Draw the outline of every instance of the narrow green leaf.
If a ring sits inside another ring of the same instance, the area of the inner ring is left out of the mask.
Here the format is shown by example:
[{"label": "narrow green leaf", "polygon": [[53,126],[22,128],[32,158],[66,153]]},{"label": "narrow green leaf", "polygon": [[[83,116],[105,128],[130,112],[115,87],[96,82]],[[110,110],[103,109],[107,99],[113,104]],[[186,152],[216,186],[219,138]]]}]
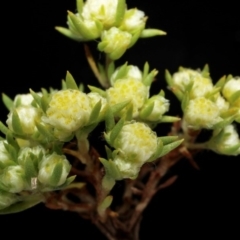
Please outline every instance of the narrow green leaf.
[{"label": "narrow green leaf", "polygon": [[88,123],[92,123],[96,121],[97,121],[101,108],[102,107],[101,100],[99,100],[97,104],[94,105],[96,106],[94,106],[90,115]]},{"label": "narrow green leaf", "polygon": [[12,115],[12,127],[15,133],[20,134],[24,134],[21,124],[21,122],[17,112],[14,108],[13,110]]},{"label": "narrow green leaf", "polygon": [[155,102],[149,102],[151,103],[147,103],[146,106],[143,107],[140,113],[140,117],[143,119],[146,119],[152,112],[155,104],[153,103]]},{"label": "narrow green leaf", "polygon": [[166,69],[165,72],[165,78],[167,82],[170,87],[173,85],[173,80],[171,75],[169,71]]},{"label": "narrow green leaf", "polygon": [[49,185],[53,186],[57,186],[62,174],[63,166],[62,162],[58,162],[55,166],[52,174],[49,180]]},{"label": "narrow green leaf", "polygon": [[82,11],[84,4],[83,0],[77,0],[77,10],[80,16],[81,16]]},{"label": "narrow green leaf", "polygon": [[106,112],[106,117],[105,121],[106,131],[108,132],[112,130],[115,125],[114,115],[113,114],[112,109],[109,107]]},{"label": "narrow green leaf", "polygon": [[3,134],[7,135],[7,134],[10,130],[0,121],[0,130]]},{"label": "narrow green leaf", "polygon": [[71,72],[67,71],[66,78],[66,83],[67,89],[70,89],[79,90],[77,85],[73,77],[70,73]]},{"label": "narrow green leaf", "polygon": [[95,92],[99,94],[103,97],[106,98],[106,92],[103,90],[99,88],[92,86],[88,85],[88,88],[92,91],[90,92]]},{"label": "narrow green leaf", "polygon": [[108,79],[112,79],[111,78],[115,70],[115,66],[114,61],[110,61],[112,62],[108,65],[107,73]]},{"label": "narrow green leaf", "polygon": [[116,10],[115,26],[117,26],[118,27],[121,23],[123,20],[125,12],[126,6],[126,1],[124,0],[118,0],[117,11]]},{"label": "narrow green leaf", "polygon": [[141,33],[140,37],[143,38],[145,38],[157,36],[162,36],[167,34],[167,33],[161,30],[157,29],[144,29]]},{"label": "narrow green leaf", "polygon": [[176,141],[166,145],[164,145],[161,153],[158,157],[158,158],[163,156],[165,155],[180,145],[181,145],[181,143],[185,140],[183,139]]},{"label": "narrow green leaf", "polygon": [[124,125],[125,119],[123,118],[121,118],[114,127],[111,131],[110,136],[110,142],[113,144],[114,141],[120,132],[121,130]]},{"label": "narrow green leaf", "polygon": [[142,79],[144,80],[147,76],[149,73],[149,66],[148,62],[145,62],[143,71],[143,75]]},{"label": "narrow green leaf", "polygon": [[175,141],[180,137],[176,136],[165,136],[163,137],[159,137],[159,138],[163,143],[163,145],[166,145]]},{"label": "narrow green leaf", "polygon": [[11,111],[11,110],[13,107],[13,100],[5,94],[3,92],[2,94],[2,100],[4,104],[9,111]]}]

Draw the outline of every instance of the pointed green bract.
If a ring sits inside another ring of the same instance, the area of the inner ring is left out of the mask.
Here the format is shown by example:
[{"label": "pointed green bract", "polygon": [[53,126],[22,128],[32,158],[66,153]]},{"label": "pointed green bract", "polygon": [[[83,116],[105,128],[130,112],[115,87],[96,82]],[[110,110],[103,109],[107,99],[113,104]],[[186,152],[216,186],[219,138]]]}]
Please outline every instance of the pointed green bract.
[{"label": "pointed green bract", "polygon": [[20,119],[16,110],[14,108],[12,116],[12,127],[14,132],[18,134],[24,134],[21,124],[21,123]]},{"label": "pointed green bract", "polygon": [[118,0],[118,2],[115,21],[115,26],[119,26],[121,23],[124,17],[126,6],[126,0]]},{"label": "pointed green bract", "polygon": [[162,151],[158,157],[161,157],[165,155],[171,151],[176,148],[180,145],[181,145],[181,143],[185,140],[183,139],[176,141],[163,146],[163,147]]},{"label": "pointed green bract", "polygon": [[2,100],[4,104],[9,111],[13,108],[13,100],[5,94],[3,92],[2,96]]},{"label": "pointed green bract", "polygon": [[77,0],[76,4],[77,2],[77,10],[79,14],[80,15],[81,15],[83,8],[84,3],[83,0]]},{"label": "pointed green bract", "polygon": [[144,80],[147,76],[149,73],[149,67],[150,69],[148,62],[145,62],[143,72],[143,82]]},{"label": "pointed green bract", "polygon": [[92,110],[91,114],[89,118],[88,123],[92,123],[98,120],[99,114],[102,106],[101,101],[100,99],[97,104],[96,104]]},{"label": "pointed green bract", "polygon": [[141,33],[140,37],[143,38],[145,38],[157,36],[162,36],[167,34],[167,33],[161,30],[157,29],[144,29]]},{"label": "pointed green bract", "polygon": [[63,166],[62,162],[58,162],[55,166],[51,176],[49,180],[49,185],[53,186],[57,186],[62,174]]},{"label": "pointed green bract", "polygon": [[66,78],[66,85],[67,89],[79,90],[77,85],[73,77],[70,73],[70,72],[67,71]]},{"label": "pointed green bract", "polygon": [[110,141],[112,144],[120,132],[122,128],[124,125],[124,123],[125,119],[121,118],[114,127],[111,131],[110,136]]},{"label": "pointed green bract", "polygon": [[88,85],[88,88],[92,91],[90,92],[95,92],[99,94],[103,97],[106,98],[106,96],[107,96],[105,91],[101,89],[94,86],[92,86]]}]

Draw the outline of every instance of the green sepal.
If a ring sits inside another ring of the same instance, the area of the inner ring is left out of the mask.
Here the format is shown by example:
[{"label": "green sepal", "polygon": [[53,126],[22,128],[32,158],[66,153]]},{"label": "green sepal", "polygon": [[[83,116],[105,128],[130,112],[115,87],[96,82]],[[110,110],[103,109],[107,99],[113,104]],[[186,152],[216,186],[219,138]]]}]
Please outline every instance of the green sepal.
[{"label": "green sepal", "polygon": [[108,65],[107,74],[108,79],[111,79],[111,77],[113,74],[115,70],[115,66],[114,61],[110,61],[112,62]]},{"label": "green sepal", "polygon": [[100,78],[98,79],[102,87],[103,86],[107,86],[108,84],[108,82],[106,72],[102,64],[98,63],[97,66],[98,64],[98,69],[100,74]]},{"label": "green sepal", "polygon": [[123,20],[125,13],[126,5],[126,1],[124,0],[118,0],[117,8],[116,13],[115,22],[114,24],[117,28],[120,25]]},{"label": "green sepal", "polygon": [[159,158],[165,155],[180,145],[181,145],[181,143],[185,140],[183,139],[176,141],[163,146],[163,148],[161,154],[157,157]]},{"label": "green sepal", "polygon": [[83,8],[84,4],[83,0],[77,0],[76,5],[77,3],[77,10],[80,16],[81,16],[81,15]]},{"label": "green sepal", "polygon": [[56,29],[56,30],[63,35],[73,40],[78,41],[82,41],[82,38],[79,37],[70,30],[67,28],[62,27],[58,26],[54,28]]},{"label": "green sepal", "polygon": [[0,130],[3,134],[7,135],[9,131],[10,133],[10,130],[0,121]]},{"label": "green sepal", "polygon": [[116,60],[118,59],[124,54],[126,50],[125,46],[120,46],[117,48],[112,52],[108,54],[108,57],[112,60]]},{"label": "green sepal", "polygon": [[116,138],[120,132],[122,128],[124,125],[125,119],[123,118],[121,118],[116,124],[111,131],[110,136],[110,143],[113,144]]},{"label": "green sepal", "polygon": [[180,101],[183,99],[184,95],[181,90],[180,90],[177,88],[173,86],[171,87],[170,88],[170,89],[175,95],[178,99]]},{"label": "green sepal", "polygon": [[213,89],[209,92],[206,94],[205,93],[205,97],[211,99],[209,98],[214,97],[214,95],[220,92],[221,88],[219,87],[213,87]]},{"label": "green sepal", "polygon": [[235,92],[234,91],[234,95],[233,93],[229,99],[229,101],[231,104],[235,104],[233,103],[238,100],[240,97],[240,90],[239,90]]},{"label": "green sepal", "polygon": [[97,104],[96,103],[92,110],[88,121],[88,124],[90,124],[98,120],[99,115],[102,105],[101,100],[99,100]]},{"label": "green sepal", "polygon": [[152,113],[153,109],[155,104],[153,100],[152,102],[145,104],[145,105],[140,112],[140,118],[145,119]]},{"label": "green sepal", "polygon": [[142,79],[145,79],[149,73],[149,67],[150,69],[149,64],[148,62],[145,62],[143,70],[143,75]]},{"label": "green sepal", "polygon": [[88,88],[92,91],[90,92],[95,92],[102,96],[102,97],[106,98],[107,96],[105,91],[101,89],[94,86],[88,85]]},{"label": "green sepal", "polygon": [[183,96],[183,98],[181,104],[182,111],[185,112],[185,110],[189,103],[189,94],[190,93],[186,92],[185,93]]},{"label": "green sepal", "polygon": [[16,203],[4,209],[0,210],[0,215],[7,214],[17,213],[23,211],[32,207],[38,204],[44,200],[42,196],[40,195],[35,195],[28,197],[30,199]]},{"label": "green sepal", "polygon": [[66,83],[67,89],[70,89],[79,90],[79,89],[73,77],[70,73],[71,72],[67,71],[66,78]]},{"label": "green sepal", "polygon": [[67,89],[66,82],[65,80],[62,80],[61,84],[61,88],[62,90],[66,90]]},{"label": "green sepal", "polygon": [[14,109],[13,108],[12,115],[12,127],[14,132],[21,135],[24,134],[21,123],[20,119],[16,110]]},{"label": "green sepal", "polygon": [[4,104],[9,111],[11,111],[12,107],[13,109],[14,103],[13,105],[13,100],[5,94],[3,92],[2,94],[2,100]]},{"label": "green sepal", "polygon": [[161,30],[157,29],[144,29],[141,33],[140,37],[143,38],[145,38],[157,36],[162,36],[167,34],[167,33]]},{"label": "green sepal", "polygon": [[60,179],[62,174],[63,166],[62,162],[58,162],[55,166],[52,173],[51,177],[49,179],[49,185],[52,186],[56,186],[58,183]]},{"label": "green sepal", "polygon": [[209,77],[209,71],[210,73],[209,65],[207,64],[205,64],[203,69],[202,69],[201,73],[203,77]]}]

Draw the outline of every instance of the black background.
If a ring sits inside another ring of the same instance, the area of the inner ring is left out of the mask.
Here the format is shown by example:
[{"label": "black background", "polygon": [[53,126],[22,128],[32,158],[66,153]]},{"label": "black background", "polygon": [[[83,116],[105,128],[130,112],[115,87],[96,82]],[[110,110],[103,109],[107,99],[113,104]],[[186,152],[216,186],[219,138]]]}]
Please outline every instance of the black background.
[{"label": "black background", "polygon": [[[122,64],[126,61],[141,68],[145,61],[149,62],[151,68],[159,69],[157,80],[153,85],[153,92],[158,92],[161,88],[165,88],[164,71],[167,67],[173,73],[180,65],[193,68],[202,68],[206,62],[210,65],[211,75],[215,82],[224,74],[240,75],[240,28],[239,7],[230,1],[214,4],[207,1],[162,1],[152,0],[146,1],[128,0],[128,7],[137,7],[149,17],[147,24],[148,28],[158,28],[167,32],[168,36],[139,40],[137,44],[125,54],[118,64]],[[94,77],[89,68],[84,56],[83,45],[65,38],[54,30],[55,25],[65,26],[66,18],[66,10],[75,11],[75,0],[61,1],[52,0],[32,1],[28,3],[14,0],[6,4],[2,15],[1,74],[1,91],[13,97],[18,93],[27,93],[29,88],[39,92],[41,87],[46,87],[60,88],[60,82],[68,69],[73,75],[77,82],[81,81],[86,84],[96,84]],[[172,186],[160,192],[154,199],[145,212],[141,230],[141,240],[148,239],[170,239],[177,234],[179,238],[218,237],[226,233],[229,239],[232,235],[239,236],[237,221],[239,213],[239,157],[223,157],[210,152],[198,154],[196,160],[200,167],[200,171],[195,170],[184,160],[171,170],[171,174],[178,174],[179,178]],[[8,233],[11,238],[22,234],[27,239],[52,235],[57,238],[66,232],[69,238],[105,240],[105,239],[92,224],[79,218],[76,214],[67,212],[47,210],[42,204],[34,208],[18,214],[5,216],[0,216],[0,225],[2,229],[11,227],[12,231]],[[166,90],[168,98],[172,99],[171,114],[180,114],[180,109],[178,103],[171,94]],[[7,110],[1,105],[1,120],[5,122]],[[158,127],[159,132],[165,133],[169,128],[168,124]],[[101,59],[102,55],[94,51],[96,59]],[[91,42],[91,47],[95,48],[96,44]]]}]

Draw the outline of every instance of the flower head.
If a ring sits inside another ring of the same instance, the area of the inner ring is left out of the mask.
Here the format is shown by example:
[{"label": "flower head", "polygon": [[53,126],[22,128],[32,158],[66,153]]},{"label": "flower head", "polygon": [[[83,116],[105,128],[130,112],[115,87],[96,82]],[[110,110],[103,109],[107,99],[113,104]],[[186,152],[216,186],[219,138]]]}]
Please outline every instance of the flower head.
[{"label": "flower head", "polygon": [[[132,78],[128,78],[126,79],[119,79],[119,80],[115,82],[114,87],[109,88],[106,92],[107,92],[107,98],[110,105],[111,106],[120,103],[124,101],[130,100],[133,105],[133,116],[134,118],[138,116],[140,108],[142,107],[145,101],[148,97],[149,93],[148,87],[144,85],[141,81]],[[123,109],[120,113],[120,116],[123,116],[126,110],[127,109]]]},{"label": "flower head", "polygon": [[67,89],[69,90],[62,90],[55,93],[49,103],[49,107],[46,112],[46,117],[43,118],[43,120],[59,130],[62,130],[66,132],[73,132],[86,124],[91,112],[91,108],[88,96],[84,93],[77,90]]},{"label": "flower head", "polygon": [[204,128],[208,129],[212,129],[214,126],[216,124],[222,120],[219,115],[220,115],[220,112],[218,108],[215,103],[208,99],[203,97],[198,97],[200,98],[196,98],[189,101],[188,105],[185,110],[184,116],[187,123],[187,124],[193,128],[198,129]]}]

